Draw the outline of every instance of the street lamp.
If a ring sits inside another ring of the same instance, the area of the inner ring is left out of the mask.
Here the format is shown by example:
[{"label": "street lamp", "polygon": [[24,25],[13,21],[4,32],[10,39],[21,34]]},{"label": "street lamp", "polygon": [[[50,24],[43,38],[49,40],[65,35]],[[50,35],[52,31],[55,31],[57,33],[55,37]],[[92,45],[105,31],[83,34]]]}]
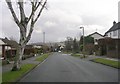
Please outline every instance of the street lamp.
[{"label": "street lamp", "polygon": [[80,29],[83,29],[83,56],[85,59],[85,46],[84,35],[84,27],[80,27]]}]

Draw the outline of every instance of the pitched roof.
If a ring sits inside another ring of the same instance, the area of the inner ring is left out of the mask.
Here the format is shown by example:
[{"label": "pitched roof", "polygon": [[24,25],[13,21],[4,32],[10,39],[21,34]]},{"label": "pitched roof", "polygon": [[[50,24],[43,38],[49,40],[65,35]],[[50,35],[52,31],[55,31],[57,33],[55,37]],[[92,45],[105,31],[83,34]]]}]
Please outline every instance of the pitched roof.
[{"label": "pitched roof", "polygon": [[14,47],[16,48],[20,45],[15,41],[13,40],[9,40],[9,39],[5,37],[6,38],[1,38],[2,41],[6,44],[12,46],[10,47]]},{"label": "pitched roof", "polygon": [[105,33],[105,35],[110,32],[113,31],[120,29],[120,22],[119,22],[115,24]]},{"label": "pitched roof", "polygon": [[2,38],[0,38],[0,45],[6,44],[2,41]]},{"label": "pitched roof", "polygon": [[87,36],[93,36],[91,35],[97,34],[103,37],[105,37],[103,35],[97,32],[95,32]]}]

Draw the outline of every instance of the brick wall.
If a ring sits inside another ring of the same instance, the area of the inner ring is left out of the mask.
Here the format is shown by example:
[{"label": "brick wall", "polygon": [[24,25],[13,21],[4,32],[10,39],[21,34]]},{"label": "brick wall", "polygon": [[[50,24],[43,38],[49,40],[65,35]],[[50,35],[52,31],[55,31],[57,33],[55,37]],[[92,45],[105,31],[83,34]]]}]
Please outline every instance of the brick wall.
[{"label": "brick wall", "polygon": [[[107,56],[110,57],[116,58],[120,58],[120,39],[114,39],[108,38],[106,39],[105,37],[104,39],[100,39],[99,41],[99,45],[101,48],[105,46],[106,46],[106,49],[104,51],[106,50],[107,52]],[[99,50],[102,51],[104,50]]]}]

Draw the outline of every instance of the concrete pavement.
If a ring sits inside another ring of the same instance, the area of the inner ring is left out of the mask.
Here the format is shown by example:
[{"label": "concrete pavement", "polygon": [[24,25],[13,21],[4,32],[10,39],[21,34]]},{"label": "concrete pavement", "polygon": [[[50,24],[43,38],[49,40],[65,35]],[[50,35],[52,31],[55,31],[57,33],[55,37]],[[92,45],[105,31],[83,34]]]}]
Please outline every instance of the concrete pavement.
[{"label": "concrete pavement", "polygon": [[[36,56],[29,58],[25,59],[27,60],[22,60],[22,64],[28,64],[26,63],[35,64],[39,64],[39,62],[34,60],[39,56],[41,56],[39,55],[37,56]],[[9,62],[11,63],[3,66],[2,67],[2,73],[7,72],[11,70],[13,65],[13,62]]]}]

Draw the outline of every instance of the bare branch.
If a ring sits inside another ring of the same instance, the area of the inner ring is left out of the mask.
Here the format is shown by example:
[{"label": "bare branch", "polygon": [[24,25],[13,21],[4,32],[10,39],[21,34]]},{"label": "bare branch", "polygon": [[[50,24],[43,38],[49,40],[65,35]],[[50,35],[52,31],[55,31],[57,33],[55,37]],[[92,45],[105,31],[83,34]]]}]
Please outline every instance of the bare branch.
[{"label": "bare branch", "polygon": [[19,0],[18,4],[19,4],[20,13],[21,17],[21,21],[22,23],[25,19],[25,14],[24,10],[23,6],[24,8],[23,1],[24,0]]},{"label": "bare branch", "polygon": [[[31,23],[29,32],[27,38],[26,36],[25,44],[30,40],[32,32],[33,32],[34,24],[34,6],[32,6],[33,13],[31,17]],[[34,5],[33,3],[32,5]]]},{"label": "bare branch", "polygon": [[39,13],[34,21],[34,23],[37,21],[41,14],[43,9],[44,9],[47,2],[47,0],[46,0],[42,6],[42,8],[41,8]]},{"label": "bare branch", "polygon": [[29,17],[28,18],[28,24],[30,20],[34,11],[33,10],[34,4],[31,0],[32,7],[32,11]]},{"label": "bare branch", "polygon": [[[27,37],[26,38],[25,43],[24,41],[25,44],[30,40],[32,32],[33,32],[34,24],[31,24],[29,33]],[[33,21],[30,22],[33,23]]]},{"label": "bare branch", "polygon": [[20,26],[19,22],[20,23],[13,9],[11,0],[6,0],[6,2],[9,8],[12,15],[14,19],[16,24],[19,26]]},{"label": "bare branch", "polygon": [[28,36],[26,38],[25,43],[24,41],[25,44],[28,43],[29,39],[30,40],[32,32],[33,32],[34,25],[33,24],[30,28],[30,30]]},{"label": "bare branch", "polygon": [[35,10],[37,10],[37,9],[40,5],[42,2],[43,1],[39,2],[38,3],[35,7]]},{"label": "bare branch", "polygon": [[[42,3],[42,0],[40,2],[38,2],[39,3],[34,5],[34,3],[33,2],[31,2],[32,3],[32,7],[34,7],[34,10],[33,9],[28,19],[28,23],[30,20],[34,12],[38,9],[39,6],[40,6],[40,4]],[[36,3],[37,3],[37,2]]]},{"label": "bare branch", "polygon": [[35,8],[37,4],[37,1],[35,0]]}]

